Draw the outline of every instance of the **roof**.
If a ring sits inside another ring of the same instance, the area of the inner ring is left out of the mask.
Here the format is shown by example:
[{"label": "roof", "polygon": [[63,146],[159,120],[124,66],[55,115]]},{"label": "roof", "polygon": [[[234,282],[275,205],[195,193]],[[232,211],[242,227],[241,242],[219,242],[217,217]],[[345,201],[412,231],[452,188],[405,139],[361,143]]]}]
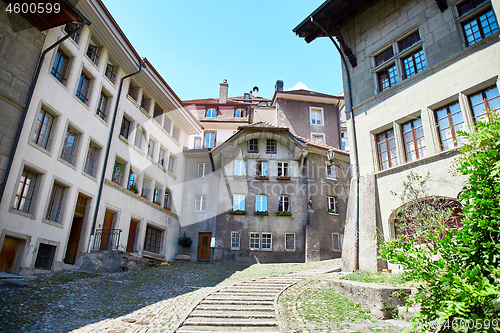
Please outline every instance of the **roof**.
[{"label": "roof", "polygon": [[276,93],[283,94],[294,94],[299,95],[316,96],[330,98],[342,98],[342,97],[331,95],[326,94],[313,91],[309,90],[301,89],[299,90],[283,91],[279,91]]},{"label": "roof", "polygon": [[183,101],[184,105],[190,105],[194,104],[201,105],[219,105],[236,106],[240,106],[238,105],[244,106],[248,106],[251,104],[237,101],[232,101],[231,99],[230,103],[219,103],[219,99],[209,98],[204,98],[206,99],[201,99],[187,100]]},{"label": "roof", "polygon": [[344,103],[344,97],[326,94],[308,90],[300,89],[301,90],[283,91],[275,91],[272,102],[273,107],[278,99],[296,100],[297,101],[315,102],[327,104],[335,104],[341,109]]},{"label": "roof", "polygon": [[293,135],[297,138],[301,140],[306,142],[308,146],[316,147],[319,148],[327,150],[334,150],[335,152],[343,154],[347,156],[349,155],[349,153],[345,151],[335,147],[319,143],[316,142],[307,138],[296,135]]},{"label": "roof", "polygon": [[273,124],[269,122],[265,121],[262,121],[246,125],[242,125],[238,127],[238,130],[245,129],[264,129],[283,130],[287,131],[290,129],[287,127]]}]

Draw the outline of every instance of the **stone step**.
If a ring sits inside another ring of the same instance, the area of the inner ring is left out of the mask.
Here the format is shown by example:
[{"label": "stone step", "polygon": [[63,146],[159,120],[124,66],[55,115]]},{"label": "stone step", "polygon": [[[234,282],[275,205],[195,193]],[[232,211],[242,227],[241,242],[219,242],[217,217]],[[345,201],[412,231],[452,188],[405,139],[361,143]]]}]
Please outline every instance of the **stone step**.
[{"label": "stone step", "polygon": [[189,317],[183,324],[183,326],[218,326],[225,327],[229,326],[238,327],[277,327],[278,325],[276,320],[272,319],[260,319],[250,318],[246,319],[242,318],[208,318],[210,317],[197,318]]},{"label": "stone step", "polygon": [[244,296],[245,295],[257,295],[255,296],[272,294],[277,294],[280,292],[277,290],[271,290],[251,289],[230,289],[226,290],[222,290],[217,292],[217,294],[236,294]]},{"label": "stone step", "polygon": [[235,311],[227,310],[223,311],[219,310],[200,310],[196,309],[195,311],[190,314],[190,317],[216,318],[241,318],[248,319],[252,318],[261,319],[275,319],[275,311]]},{"label": "stone step", "polygon": [[201,304],[196,307],[195,311],[196,310],[204,310],[217,311],[221,310],[230,311],[248,311],[273,312],[273,314],[275,310],[273,305],[250,305],[218,304],[213,304],[215,305],[207,304]]},{"label": "stone step", "polygon": [[236,327],[232,326],[224,327],[219,327],[215,328],[212,326],[203,326],[184,326],[175,331],[178,333],[187,333],[191,332],[204,333],[230,332],[245,332],[274,333],[279,332],[279,327]]},{"label": "stone step", "polygon": [[232,299],[226,300],[214,300],[206,299],[202,301],[201,300],[200,304],[227,304],[248,305],[274,305],[274,301],[263,301],[243,300],[230,300]]},{"label": "stone step", "polygon": [[275,297],[274,295],[257,295],[259,296],[251,295],[243,295],[221,294],[217,293],[208,296],[204,299],[209,300],[239,300],[246,301],[244,300],[257,301],[274,301]]}]

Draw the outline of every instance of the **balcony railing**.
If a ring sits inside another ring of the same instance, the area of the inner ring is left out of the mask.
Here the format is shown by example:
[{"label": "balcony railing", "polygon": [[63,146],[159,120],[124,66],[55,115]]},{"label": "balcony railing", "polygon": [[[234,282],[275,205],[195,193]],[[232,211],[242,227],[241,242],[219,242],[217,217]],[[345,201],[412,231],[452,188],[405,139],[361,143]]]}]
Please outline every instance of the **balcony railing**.
[{"label": "balcony railing", "polygon": [[95,235],[94,239],[93,250],[118,250],[119,243],[120,237],[122,230],[120,229],[97,229]]}]

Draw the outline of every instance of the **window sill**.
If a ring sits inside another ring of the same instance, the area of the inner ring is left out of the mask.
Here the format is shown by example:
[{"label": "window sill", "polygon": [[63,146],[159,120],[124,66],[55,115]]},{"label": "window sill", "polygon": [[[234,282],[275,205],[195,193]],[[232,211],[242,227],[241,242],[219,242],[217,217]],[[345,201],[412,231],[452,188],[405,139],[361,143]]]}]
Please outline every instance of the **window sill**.
[{"label": "window sill", "polygon": [[194,211],[195,214],[200,213],[207,213],[206,209],[205,211]]},{"label": "window sill", "polygon": [[44,223],[58,228],[63,229],[64,227],[61,223],[45,219],[46,218],[42,218],[42,223]]},{"label": "window sill", "polygon": [[133,97],[128,94],[127,95],[127,99],[137,108],[139,108],[139,104],[137,102]]},{"label": "window sill", "polygon": [[97,178],[94,176],[87,174],[83,169],[82,171],[82,175],[83,175],[91,180],[95,182],[97,182]]},{"label": "window sill", "polygon": [[167,171],[168,175],[169,175],[174,179],[178,178],[177,177],[177,176],[172,173],[173,172]]},{"label": "window sill", "polygon": [[[31,213],[27,213],[23,211],[21,211],[11,207],[9,207],[8,211],[11,213],[22,216],[23,217],[28,218],[34,220],[35,220],[36,216],[35,215]],[[36,197],[35,200],[37,199]]]},{"label": "window sill", "polygon": [[333,181],[337,181],[337,178],[333,178],[325,177],[325,179]]},{"label": "window sill", "polygon": [[151,163],[156,165],[158,163],[149,155],[146,156],[146,157]]},{"label": "window sill", "polygon": [[[77,94],[73,94],[73,98],[76,100],[84,107],[88,110],[90,110],[89,105],[83,102],[80,98],[75,95]],[[90,98],[91,97],[87,97],[87,103],[89,102]],[[89,90],[90,92],[90,89]]]},{"label": "window sill", "polygon": [[148,112],[147,110],[142,107],[140,107],[140,111],[149,118],[151,118],[151,116]]},{"label": "window sill", "polygon": [[285,249],[286,252],[296,252],[296,250],[294,249]]},{"label": "window sill", "polygon": [[126,138],[120,134],[119,137],[123,142],[127,144],[127,145],[132,147],[132,142],[131,142]]},{"label": "window sill", "polygon": [[108,126],[108,125],[107,121],[106,121],[100,117],[97,113],[98,112],[94,112],[94,116],[106,126]]},{"label": "window sill", "polygon": [[234,174],[233,179],[245,179],[247,178],[246,175],[235,175]]},{"label": "window sill", "polygon": [[134,145],[133,149],[142,155],[142,156],[146,156],[145,152],[143,152],[140,148],[135,145]]},{"label": "window sill", "polygon": [[328,212],[329,215],[338,216],[339,216],[339,213],[334,213]]},{"label": "window sill", "polygon": [[28,143],[28,144],[37,149],[43,153],[49,156],[50,157],[52,157],[52,151],[46,149],[33,142],[30,140]]},{"label": "window sill", "polygon": [[76,171],[76,166],[66,161],[59,157],[56,159],[63,164],[71,168]]},{"label": "window sill", "polygon": [[99,71],[99,64],[97,64],[88,57],[86,53],[84,56],[84,57],[94,68],[98,73]]},{"label": "window sill", "polygon": [[[156,254],[158,253],[151,252],[144,250],[142,252],[142,256],[145,257],[149,257],[157,259],[165,259],[165,256],[161,254]],[[163,232],[166,230],[162,230]]]},{"label": "window sill", "polygon": [[240,248],[230,248],[231,251],[240,251]]}]

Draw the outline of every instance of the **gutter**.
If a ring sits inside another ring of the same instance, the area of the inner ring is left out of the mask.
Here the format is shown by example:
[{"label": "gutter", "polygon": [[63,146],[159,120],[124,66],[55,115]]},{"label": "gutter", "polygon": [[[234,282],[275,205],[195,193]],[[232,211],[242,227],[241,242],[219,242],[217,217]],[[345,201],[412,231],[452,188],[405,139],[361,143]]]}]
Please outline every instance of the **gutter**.
[{"label": "gutter", "polygon": [[343,64],[345,69],[347,81],[347,89],[346,93],[348,98],[346,102],[346,114],[350,113],[351,115],[352,123],[351,130],[349,134],[353,140],[353,152],[350,154],[352,163],[354,165],[352,177],[355,179],[356,190],[355,195],[356,204],[355,211],[355,265],[354,270],[359,270],[359,174],[358,151],[356,136],[354,113],[352,107],[352,103],[351,86],[349,70],[345,56],[333,38],[320,23],[314,21],[312,14],[310,17],[310,21],[326,34],[335,46],[340,55]]},{"label": "gutter", "polygon": [[34,76],[33,77],[28,92],[25,105],[22,112],[19,126],[14,139],[14,144],[11,151],[5,172],[0,187],[0,203],[2,200],[8,177],[9,177],[13,162],[20,138],[26,119],[27,114],[39,76],[46,54],[71,36],[74,32],[78,32],[86,25],[91,25],[90,21],[86,19],[84,15],[70,4],[65,1],[63,2],[80,17],[82,21],[80,25],[73,31],[57,41],[42,52],[37,65]]},{"label": "gutter", "polygon": [[146,60],[144,57],[139,64],[139,69],[135,72],[124,76],[120,81],[117,97],[113,114],[113,118],[111,122],[111,128],[109,132],[108,140],[104,160],[104,164],[102,169],[96,203],[94,213],[92,224],[91,232],[91,236],[94,235],[100,203],[102,195],[102,191],[105,179],[105,174],[109,158],[109,155],[116,121],[116,117],[120,100],[120,96],[122,91],[123,85],[124,80],[128,78],[137,74],[142,71],[143,64],[144,64]]}]

